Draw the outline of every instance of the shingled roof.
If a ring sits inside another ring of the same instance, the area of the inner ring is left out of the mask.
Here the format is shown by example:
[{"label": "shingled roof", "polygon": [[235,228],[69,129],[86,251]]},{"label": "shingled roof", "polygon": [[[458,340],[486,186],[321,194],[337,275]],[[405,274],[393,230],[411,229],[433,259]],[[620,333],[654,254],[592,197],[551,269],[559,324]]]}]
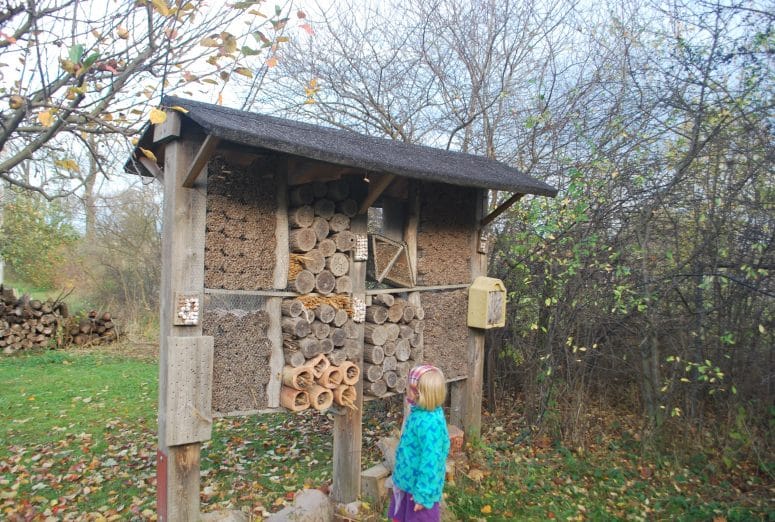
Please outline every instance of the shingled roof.
[{"label": "shingled roof", "polygon": [[162,102],[164,106],[177,106],[188,110],[182,116],[194,121],[208,133],[218,138],[240,144],[262,148],[340,165],[412,178],[464,186],[503,190],[516,193],[555,196],[557,192],[555,188],[500,162],[479,156],[362,135],[354,132],[294,121],[171,96],[166,96]]}]

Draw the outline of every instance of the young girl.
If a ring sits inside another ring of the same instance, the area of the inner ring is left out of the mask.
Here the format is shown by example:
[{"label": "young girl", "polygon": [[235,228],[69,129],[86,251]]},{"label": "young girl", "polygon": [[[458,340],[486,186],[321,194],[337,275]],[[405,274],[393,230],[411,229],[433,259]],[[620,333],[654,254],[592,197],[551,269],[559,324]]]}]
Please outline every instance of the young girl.
[{"label": "young girl", "polygon": [[440,521],[440,504],[445,477],[446,463],[450,443],[442,406],[446,396],[446,386],[444,376],[440,369],[429,365],[414,367],[409,373],[407,385],[407,399],[410,404],[410,412],[405,424],[396,453],[396,460],[392,479],[394,487],[394,493],[391,499],[388,515],[393,521],[402,522],[420,521],[435,522]]}]

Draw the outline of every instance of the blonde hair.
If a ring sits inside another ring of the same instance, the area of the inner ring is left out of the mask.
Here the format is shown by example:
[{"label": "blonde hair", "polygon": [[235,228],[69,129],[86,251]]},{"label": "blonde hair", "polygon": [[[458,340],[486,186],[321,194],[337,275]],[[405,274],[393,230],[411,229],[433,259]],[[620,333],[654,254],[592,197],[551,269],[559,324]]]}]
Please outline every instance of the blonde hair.
[{"label": "blonde hair", "polygon": [[444,404],[447,391],[445,377],[440,369],[436,368],[423,374],[418,381],[417,388],[418,396],[416,400],[417,405],[426,410],[433,410]]}]

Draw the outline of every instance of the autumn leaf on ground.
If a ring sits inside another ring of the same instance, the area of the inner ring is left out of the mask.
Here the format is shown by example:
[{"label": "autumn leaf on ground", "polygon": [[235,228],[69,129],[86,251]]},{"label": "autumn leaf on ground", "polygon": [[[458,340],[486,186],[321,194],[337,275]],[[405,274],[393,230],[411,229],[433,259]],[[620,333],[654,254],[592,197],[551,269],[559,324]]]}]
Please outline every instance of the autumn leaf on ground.
[{"label": "autumn leaf on ground", "polygon": [[152,124],[160,124],[165,122],[167,118],[167,114],[163,111],[155,108],[150,111],[150,120]]},{"label": "autumn leaf on ground", "polygon": [[484,514],[491,514],[492,512],[492,508],[489,504],[484,506],[483,506],[480,511]]},{"label": "autumn leaf on ground", "polygon": [[468,477],[472,480],[479,482],[483,479],[485,475],[482,471],[478,469],[473,469],[475,470],[472,470],[468,473]]}]

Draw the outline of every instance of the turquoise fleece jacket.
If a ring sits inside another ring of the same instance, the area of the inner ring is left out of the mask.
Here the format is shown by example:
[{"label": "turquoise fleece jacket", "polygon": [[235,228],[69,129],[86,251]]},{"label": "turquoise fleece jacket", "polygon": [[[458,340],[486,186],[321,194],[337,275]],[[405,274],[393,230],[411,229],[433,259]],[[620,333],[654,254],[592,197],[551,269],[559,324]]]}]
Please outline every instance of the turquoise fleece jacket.
[{"label": "turquoise fleece jacket", "polygon": [[413,404],[398,446],[396,454],[396,461],[392,480],[396,486],[412,495],[415,502],[429,508],[441,500],[446,470],[446,461],[449,450],[450,442],[443,411],[441,406],[430,412]]}]

